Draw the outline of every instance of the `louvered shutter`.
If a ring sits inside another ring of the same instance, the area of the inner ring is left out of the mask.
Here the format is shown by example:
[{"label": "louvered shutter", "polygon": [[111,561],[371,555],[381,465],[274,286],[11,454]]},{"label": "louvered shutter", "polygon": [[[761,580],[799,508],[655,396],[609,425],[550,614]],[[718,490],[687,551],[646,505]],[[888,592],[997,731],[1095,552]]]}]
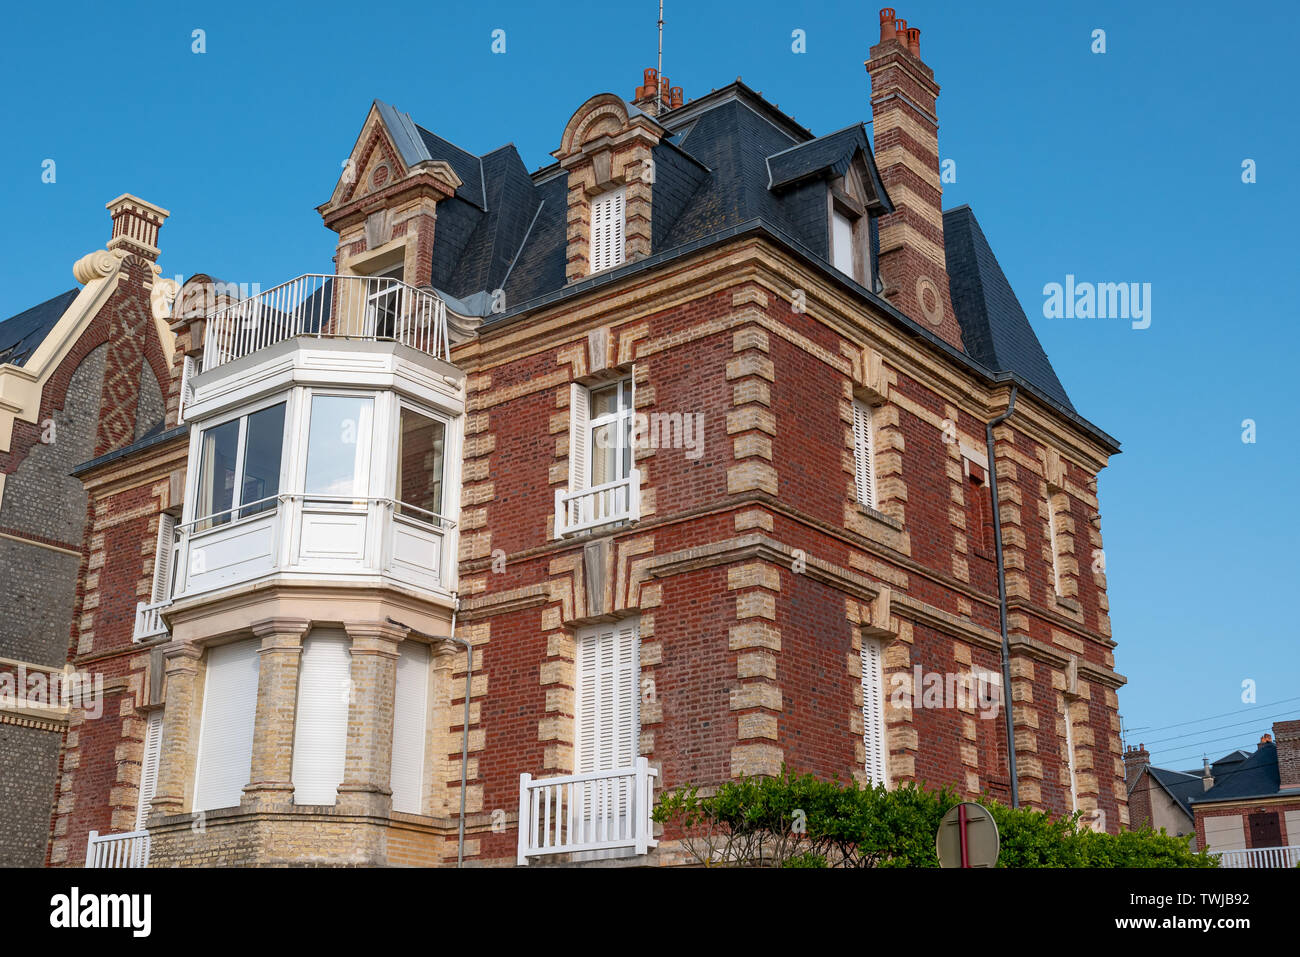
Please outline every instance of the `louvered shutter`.
[{"label": "louvered shutter", "polygon": [[575,383],[570,386],[570,403],[569,468],[570,476],[569,491],[574,492],[589,487],[590,468],[589,403],[590,401],[588,391],[584,386]]},{"label": "louvered shutter", "polygon": [[212,648],[208,653],[193,808],[197,811],[237,806],[250,779],[255,714],[259,672],[259,642],[252,640]]},{"label": "louvered shutter", "polygon": [[159,523],[156,544],[154,570],[151,601],[156,604],[170,598],[171,575],[176,517],[163,512],[159,517]]},{"label": "louvered shutter", "polygon": [[184,412],[191,398],[190,391],[190,383],[195,371],[195,360],[193,356],[187,354],[183,360],[178,406],[177,422],[181,425],[184,421]]},{"label": "louvered shutter", "polygon": [[160,708],[149,713],[144,750],[140,781],[138,810],[135,830],[143,830],[148,819],[152,801],[155,796],[162,740],[163,712]]},{"label": "louvered shutter", "polygon": [[423,780],[425,747],[429,653],[427,646],[411,641],[405,641],[400,644],[396,679],[391,774],[392,806],[395,811],[418,814],[422,812]]},{"label": "louvered shutter", "polygon": [[591,272],[597,272],[621,264],[624,259],[625,205],[625,190],[621,188],[598,197],[593,201],[591,209]]},{"label": "louvered shutter", "polygon": [[882,649],[881,643],[877,640],[863,637],[862,642],[862,684],[865,769],[873,783],[887,784]]},{"label": "louvered shutter", "polygon": [[873,420],[873,409],[861,401],[854,401],[853,406],[854,451],[855,463],[855,484],[858,502],[870,508],[876,508],[876,494],[874,478]]},{"label": "louvered shutter", "polygon": [[578,674],[577,769],[579,773],[632,767],[639,750],[639,655],[637,622],[623,622],[614,628],[606,627],[588,632],[580,638],[578,646]]},{"label": "louvered shutter", "polygon": [[332,805],[336,802],[338,786],[343,780],[349,707],[351,654],[346,636],[311,635],[304,643],[300,665],[293,759],[294,804],[303,805]]}]

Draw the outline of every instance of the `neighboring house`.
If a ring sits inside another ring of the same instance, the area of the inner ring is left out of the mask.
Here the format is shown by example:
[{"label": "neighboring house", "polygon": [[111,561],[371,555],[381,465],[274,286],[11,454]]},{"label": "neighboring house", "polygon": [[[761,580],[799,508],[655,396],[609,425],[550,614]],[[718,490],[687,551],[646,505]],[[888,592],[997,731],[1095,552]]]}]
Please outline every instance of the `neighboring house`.
[{"label": "neighboring house", "polygon": [[1150,754],[1141,743],[1137,748],[1129,748],[1124,756],[1130,827],[1135,829],[1147,825],[1175,836],[1192,835],[1191,847],[1197,847],[1195,827],[1189,800],[1211,786],[1207,783],[1208,765],[1204,774],[1200,771],[1186,772],[1150,766]]},{"label": "neighboring house", "polygon": [[1265,734],[1254,753],[1234,752],[1238,759],[1213,764],[1213,785],[1191,800],[1199,843],[1213,852],[1222,853],[1225,866],[1300,866],[1300,720],[1274,722],[1272,735]]},{"label": "neighboring house", "polygon": [[[0,866],[38,866],[45,861],[61,741],[66,729],[74,740],[82,717],[74,713],[70,727],[68,701],[78,690],[63,674],[75,616],[82,612],[80,582],[113,576],[114,570],[84,565],[83,535],[87,518],[87,493],[71,469],[88,458],[131,443],[161,426],[172,351],[170,331],[155,319],[152,300],[169,289],[170,280],[157,279],[157,235],[167,211],[128,194],[107,203],[113,225],[107,247],[80,258],[71,269],[80,288],[73,288],[0,323],[0,609]],[[85,700],[91,713],[106,702]]]},{"label": "neighboring house", "polygon": [[[656,865],[683,861],[674,836],[651,828],[648,808],[659,789],[790,769],[895,787],[912,781],[1010,799],[1012,745],[1021,803],[1060,814],[1079,809],[1112,832],[1127,822],[1113,655],[1096,481],[1118,443],[1074,410],[969,207],[942,212],[933,75],[919,57],[919,35],[885,9],[870,60],[874,145],[860,122],[819,138],[739,81],[690,102],[651,72],[631,104],[608,92],[590,98],[557,130],[556,162],[531,173],[511,145],[475,156],[376,101],[321,218],[339,237],[332,276],[305,276],[241,301],[180,292],[170,326],[176,337],[165,431],[79,467],[98,515],[122,514],[124,539],[91,538],[88,553],[121,574],[118,612],[101,620],[103,577],[88,582],[72,662],[104,661],[135,694],[122,702],[124,732],[69,737],[51,860],[72,865],[107,854],[156,865],[541,863],[610,857]],[[1003,545],[1013,714],[1003,720],[997,524]],[[960,693],[989,674],[996,677],[991,699]],[[121,609],[127,595],[140,606],[130,628]]]}]

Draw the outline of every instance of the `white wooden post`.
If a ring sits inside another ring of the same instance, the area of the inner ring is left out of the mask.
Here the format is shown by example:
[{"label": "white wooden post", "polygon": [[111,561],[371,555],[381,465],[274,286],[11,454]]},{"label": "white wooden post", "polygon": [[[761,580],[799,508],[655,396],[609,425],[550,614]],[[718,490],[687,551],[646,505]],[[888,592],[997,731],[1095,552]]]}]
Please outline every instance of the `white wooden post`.
[{"label": "white wooden post", "polygon": [[93,859],[96,846],[96,840],[98,836],[98,831],[93,830],[88,833],[88,836],[85,864],[84,866],[88,868],[98,866]]},{"label": "white wooden post", "polygon": [[635,816],[634,827],[637,855],[643,855],[648,852],[648,816],[649,812],[648,761],[643,755],[635,760],[635,780],[632,810]]},{"label": "white wooden post", "polygon": [[518,845],[517,866],[527,866],[527,852],[529,835],[528,804],[530,786],[532,779],[530,774],[526,772],[521,774],[520,783],[520,794],[518,820]]}]

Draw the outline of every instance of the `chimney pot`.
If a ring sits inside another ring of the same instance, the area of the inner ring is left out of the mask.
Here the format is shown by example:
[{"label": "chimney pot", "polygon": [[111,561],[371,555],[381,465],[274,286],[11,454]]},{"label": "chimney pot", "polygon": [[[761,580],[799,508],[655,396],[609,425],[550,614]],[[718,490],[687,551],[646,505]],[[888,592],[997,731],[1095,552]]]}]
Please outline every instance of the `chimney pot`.
[{"label": "chimney pot", "polygon": [[880,14],[880,42],[886,42],[895,38],[895,29],[894,25],[896,12],[894,8],[886,7],[881,9]]},{"label": "chimney pot", "polygon": [[895,21],[895,33],[893,39],[905,48],[907,45],[907,21],[900,18]]},{"label": "chimney pot", "polygon": [[919,28],[909,28],[907,31],[907,47],[909,51],[913,56],[920,57],[920,46],[919,44],[920,32]]},{"label": "chimney pot", "polygon": [[1268,733],[1264,733],[1261,737],[1259,743],[1261,746],[1272,742],[1272,736]]},{"label": "chimney pot", "polygon": [[684,91],[682,87],[671,87],[670,108],[675,109],[683,106],[684,96]]}]

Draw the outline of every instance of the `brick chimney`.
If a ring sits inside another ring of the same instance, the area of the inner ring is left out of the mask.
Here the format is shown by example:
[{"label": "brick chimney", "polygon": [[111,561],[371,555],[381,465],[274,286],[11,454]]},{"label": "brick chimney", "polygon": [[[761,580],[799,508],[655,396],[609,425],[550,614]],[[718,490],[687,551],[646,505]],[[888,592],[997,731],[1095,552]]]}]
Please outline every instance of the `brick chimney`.
[{"label": "brick chimney", "polygon": [[1204,756],[1202,774],[1203,791],[1207,791],[1214,785],[1215,781],[1212,770],[1212,767],[1208,759],[1208,756]]},{"label": "brick chimney", "polygon": [[159,255],[158,236],[162,224],[169,215],[168,211],[130,194],[124,194],[106,204],[112,219],[112,236],[106,247],[110,250],[121,249],[155,263]]},{"label": "brick chimney", "polygon": [[1141,772],[1150,765],[1150,755],[1142,743],[1137,747],[1128,747],[1123,756],[1127,781],[1132,782],[1132,789],[1128,795],[1129,823],[1130,828],[1137,828],[1151,822],[1150,781],[1138,781]]},{"label": "brick chimney", "polygon": [[631,103],[639,109],[652,116],[678,108],[683,104],[684,96],[682,87],[671,87],[668,77],[659,77],[655,68],[648,68],[643,71],[643,84],[637,87]]},{"label": "brick chimney", "polygon": [[1281,789],[1300,788],[1300,719],[1273,723],[1273,738],[1276,746]]},{"label": "brick chimney", "polygon": [[873,143],[877,167],[896,211],[880,218],[880,272],[886,298],[901,311],[958,348],[962,348],[960,329],[951,303],[944,246],[936,102],[940,89],[931,70],[920,60],[920,30],[897,18],[893,7],[880,10],[880,38],[865,64],[872,86]]}]

